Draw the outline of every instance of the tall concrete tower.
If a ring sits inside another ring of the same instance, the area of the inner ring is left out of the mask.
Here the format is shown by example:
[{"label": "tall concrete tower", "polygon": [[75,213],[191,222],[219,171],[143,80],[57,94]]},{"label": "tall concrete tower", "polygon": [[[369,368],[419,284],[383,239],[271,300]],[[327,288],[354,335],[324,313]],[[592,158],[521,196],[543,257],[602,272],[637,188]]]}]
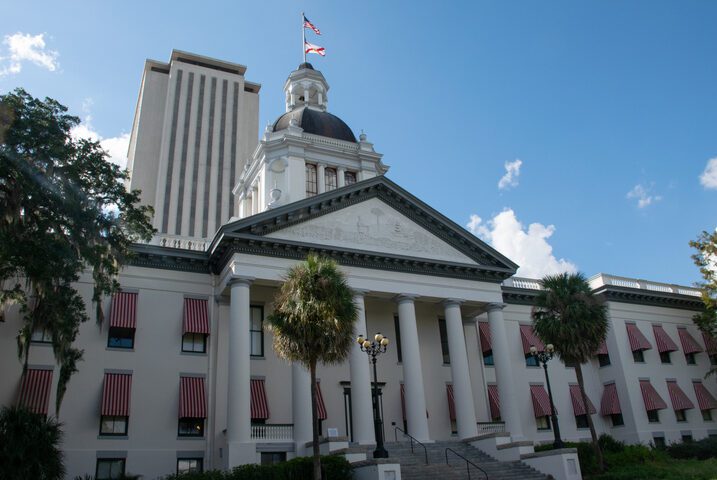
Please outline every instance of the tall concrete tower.
[{"label": "tall concrete tower", "polygon": [[202,249],[220,226],[236,215],[231,191],[257,145],[259,96],[260,85],[244,80],[245,66],[174,50],[168,63],[146,60],[131,136],[128,156],[129,188],[142,190],[142,202],[155,208],[154,226],[159,231],[153,242],[180,248]]}]

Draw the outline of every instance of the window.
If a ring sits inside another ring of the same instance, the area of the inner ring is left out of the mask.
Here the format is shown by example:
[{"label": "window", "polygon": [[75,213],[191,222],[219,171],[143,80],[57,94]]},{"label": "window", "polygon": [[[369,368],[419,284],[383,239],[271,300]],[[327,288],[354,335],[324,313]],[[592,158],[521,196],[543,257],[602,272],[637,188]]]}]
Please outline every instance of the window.
[{"label": "window", "polygon": [[182,338],[182,351],[185,352],[206,353],[206,334],[198,333],[185,333]]},{"label": "window", "polygon": [[653,437],[653,441],[655,448],[659,449],[663,449],[666,447],[665,438],[661,436],[657,437]]},{"label": "window", "polygon": [[660,352],[660,357],[662,365],[663,364],[671,364],[670,352]]},{"label": "window", "polygon": [[685,410],[675,410],[675,416],[677,421],[680,422],[687,422]]},{"label": "window", "polygon": [[444,364],[450,364],[450,359],[446,327],[446,323],[445,319],[438,319],[438,322],[440,338],[442,355]]},{"label": "window", "polygon": [[713,366],[717,366],[717,354],[713,354],[709,356],[710,360],[710,364]]},{"label": "window", "polygon": [[50,333],[46,329],[42,328],[36,328],[32,333],[31,338],[31,342],[38,343],[51,343],[52,339]]},{"label": "window", "polygon": [[484,365],[489,366],[493,366],[494,364],[494,360],[492,350],[487,350],[489,351],[483,352],[483,357]]},{"label": "window", "polygon": [[317,186],[317,168],[315,164],[305,164],[306,180],[306,196],[309,197],[316,195],[318,193]]},{"label": "window", "polygon": [[576,427],[580,429],[581,428],[589,428],[588,419],[587,415],[583,414],[585,415],[576,415],[575,417]]},{"label": "window", "polygon": [[576,363],[572,361],[565,361],[563,362],[566,368],[574,368],[576,367]]},{"label": "window", "polygon": [[643,350],[636,350],[632,352],[633,356],[634,362],[639,363],[644,363],[644,355]]},{"label": "window", "polygon": [[693,353],[689,353],[685,354],[686,362],[689,365],[695,365],[696,363],[696,357],[694,351]]},{"label": "window", "polygon": [[540,430],[549,430],[551,429],[550,422],[550,417],[548,416],[543,416],[539,417],[536,417],[536,421],[537,429]]},{"label": "window", "polygon": [[451,427],[451,433],[452,435],[456,435],[458,433],[457,426],[457,422],[456,420],[452,420],[450,421]]},{"label": "window", "polygon": [[108,347],[119,348],[132,349],[134,346],[135,329],[131,328],[110,327],[108,335]]},{"label": "window", "polygon": [[599,366],[602,367],[609,366],[611,363],[610,359],[609,354],[599,354],[597,355]]},{"label": "window", "polygon": [[204,433],[204,418],[180,418],[178,426],[178,436],[183,437],[203,437]]},{"label": "window", "polygon": [[337,188],[337,173],[336,169],[332,168],[324,168],[324,176],[325,186],[326,192]]},{"label": "window", "polygon": [[351,185],[356,183],[357,181],[357,177],[356,172],[345,171],[344,175],[345,185]]},{"label": "window", "polygon": [[683,443],[689,443],[693,441],[693,436],[690,434],[682,434],[681,437]]},{"label": "window", "polygon": [[659,411],[657,410],[649,410],[651,411],[647,411],[647,415],[649,423],[658,423],[660,422],[659,415]]},{"label": "window", "polygon": [[713,419],[711,410],[702,410],[702,416],[704,421],[712,421]]},{"label": "window", "polygon": [[100,427],[100,435],[107,436],[127,436],[128,417],[124,416],[101,416]]},{"label": "window", "polygon": [[610,415],[613,428],[614,427],[620,426],[624,425],[624,421],[623,417],[621,413],[617,413],[619,414],[612,414]]},{"label": "window", "polygon": [[263,320],[263,307],[259,306],[251,306],[250,338],[251,346],[251,356],[256,357],[264,357],[264,343]]},{"label": "window", "polygon": [[96,480],[103,480],[118,479],[124,476],[125,472],[125,458],[119,459],[97,459],[96,470],[96,474],[95,476]]},{"label": "window", "polygon": [[397,354],[397,360],[400,364],[402,361],[401,338],[399,320],[398,316],[394,316],[395,338],[395,346]]},{"label": "window", "polygon": [[203,471],[203,458],[181,458],[177,460],[177,474],[202,473]]},{"label": "window", "polygon": [[286,461],[286,452],[261,452],[261,465],[271,465],[280,463]]},{"label": "window", "polygon": [[537,367],[539,366],[537,358],[529,353],[525,355],[526,366],[533,367]]}]

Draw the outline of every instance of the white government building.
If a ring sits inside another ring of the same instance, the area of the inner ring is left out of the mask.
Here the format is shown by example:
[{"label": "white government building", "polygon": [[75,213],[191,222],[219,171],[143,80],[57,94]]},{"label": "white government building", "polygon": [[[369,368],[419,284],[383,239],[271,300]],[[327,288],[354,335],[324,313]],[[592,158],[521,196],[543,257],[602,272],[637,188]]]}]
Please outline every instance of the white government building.
[{"label": "white government building", "polygon": [[[305,369],[285,363],[273,352],[271,333],[264,329],[276,290],[287,269],[314,251],[335,259],[347,276],[360,311],[355,334],[383,333],[393,341],[379,360],[380,399],[386,439],[394,439],[394,423],[421,441],[475,438],[496,431],[519,446],[552,441],[544,372],[529,354],[530,345],[543,346],[531,331],[531,301],[540,287],[536,280],[514,277],[516,264],[384,176],[389,169],[363,133],[358,139],[343,121],[327,111],[329,86],[322,74],[306,62],[290,74],[284,86],[286,111],[258,137],[259,85],[245,80],[245,66],[173,50],[169,63],[146,61],[129,145],[130,188],[141,188],[143,202],[154,206],[157,235],[151,244],[135,246],[137,257],[120,273],[121,293],[105,300],[108,319],[100,329],[93,321],[82,325],[78,343],[85,357],[69,384],[60,415],[66,434],[63,446],[69,478],[87,473],[106,479],[122,471],[143,474],[145,479],[189,469],[226,468],[245,463],[273,462],[303,454],[311,436],[309,379]],[[598,273],[589,280],[595,294],[608,305],[610,328],[602,353],[584,369],[596,429],[624,441],[660,444],[717,434],[717,382],[704,374],[717,362],[717,344],[701,334],[690,319],[702,306],[697,289]],[[374,444],[368,356],[355,345],[346,364],[318,368],[322,435],[336,434],[358,444]],[[2,376],[0,405],[24,404],[38,413],[53,415],[58,371],[43,332],[36,332],[25,377],[17,360],[15,338],[21,322],[12,309],[0,326]],[[584,405],[576,395],[575,371],[554,358],[548,369],[563,440],[589,439]],[[91,278],[78,283],[91,312]]]}]

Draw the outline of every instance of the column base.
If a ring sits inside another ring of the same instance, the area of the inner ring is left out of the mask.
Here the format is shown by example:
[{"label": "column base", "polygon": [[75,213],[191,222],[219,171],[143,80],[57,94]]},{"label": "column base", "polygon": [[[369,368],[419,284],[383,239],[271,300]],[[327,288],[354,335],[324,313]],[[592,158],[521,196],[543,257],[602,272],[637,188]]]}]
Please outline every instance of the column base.
[{"label": "column base", "polygon": [[254,464],[258,463],[256,448],[256,443],[229,442],[227,446],[228,454],[227,461],[228,469],[230,470],[237,466],[248,464]]}]

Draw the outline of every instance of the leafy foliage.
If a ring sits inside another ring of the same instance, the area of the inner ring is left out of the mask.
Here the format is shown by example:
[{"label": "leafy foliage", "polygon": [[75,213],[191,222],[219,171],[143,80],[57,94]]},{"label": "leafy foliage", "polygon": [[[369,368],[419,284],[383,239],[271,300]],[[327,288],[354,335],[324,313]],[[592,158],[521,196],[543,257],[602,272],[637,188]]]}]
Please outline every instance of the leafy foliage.
[{"label": "leafy foliage", "polygon": [[[298,457],[291,460],[273,465],[243,465],[235,468],[230,472],[224,472],[215,470],[199,473],[166,476],[164,480],[304,480],[312,477],[313,461],[312,457]],[[344,457],[331,455],[321,457],[322,473],[324,479],[331,480],[350,480],[354,477],[352,467]]]},{"label": "leafy foliage", "polygon": [[101,298],[119,289],[116,277],[120,268],[130,255],[130,246],[134,241],[150,239],[154,231],[150,222],[152,207],[138,205],[139,191],[127,191],[123,184],[129,174],[106,160],[106,154],[97,142],[71,137],[71,129],[80,123],[78,118],[67,114],[67,108],[53,99],[38,100],[20,88],[0,97],[0,252],[0,308],[0,315],[9,303],[19,304],[23,322],[17,336],[19,358],[26,364],[32,331],[43,329],[51,336],[54,355],[60,367],[56,407],[58,411],[68,382],[82,357],[82,351],[72,347],[81,323],[89,319],[82,297],[73,285],[85,270],[91,274],[94,286],[92,299],[96,307],[97,322],[102,323]]},{"label": "leafy foliage", "polygon": [[64,476],[65,471],[62,454],[59,448],[62,436],[60,425],[55,419],[32,413],[25,409],[13,407],[4,407],[0,412],[0,478],[4,479],[27,480],[61,480]]},{"label": "leafy foliage", "polygon": [[[698,284],[702,291],[702,298],[705,308],[694,316],[693,320],[700,330],[716,339],[717,337],[717,230],[711,234],[704,230],[696,240],[690,241],[689,245],[698,251],[691,256],[695,263],[699,268],[704,281]],[[717,368],[712,368],[708,374],[709,375],[717,373]],[[711,354],[717,354],[717,352],[708,352]]]},{"label": "leafy foliage", "polygon": [[[542,288],[536,297],[532,313],[534,328],[538,336],[545,344],[552,343],[558,356],[567,364],[574,365],[577,379],[583,403],[587,407],[588,403],[584,388],[582,365],[594,357],[601,344],[605,339],[608,328],[606,309],[592,294],[591,288],[583,274],[563,273],[544,277],[541,281]],[[601,469],[604,468],[602,455],[592,418],[588,411],[587,419],[593,441],[597,462]]]},{"label": "leafy foliage", "polygon": [[307,259],[290,269],[274,300],[275,311],[267,319],[274,334],[273,346],[278,355],[288,361],[301,363],[309,370],[311,377],[312,418],[313,432],[314,468],[314,479],[319,480],[320,476],[319,436],[316,400],[316,367],[318,363],[334,364],[342,362],[348,355],[353,342],[353,330],[356,319],[357,309],[353,301],[353,294],[343,274],[332,260],[311,254]]},{"label": "leafy foliage", "polygon": [[704,460],[710,458],[717,458],[717,438],[705,438],[697,441],[683,442],[669,445],[666,449],[667,454],[672,458],[681,459],[685,459],[694,458],[700,460]]}]

